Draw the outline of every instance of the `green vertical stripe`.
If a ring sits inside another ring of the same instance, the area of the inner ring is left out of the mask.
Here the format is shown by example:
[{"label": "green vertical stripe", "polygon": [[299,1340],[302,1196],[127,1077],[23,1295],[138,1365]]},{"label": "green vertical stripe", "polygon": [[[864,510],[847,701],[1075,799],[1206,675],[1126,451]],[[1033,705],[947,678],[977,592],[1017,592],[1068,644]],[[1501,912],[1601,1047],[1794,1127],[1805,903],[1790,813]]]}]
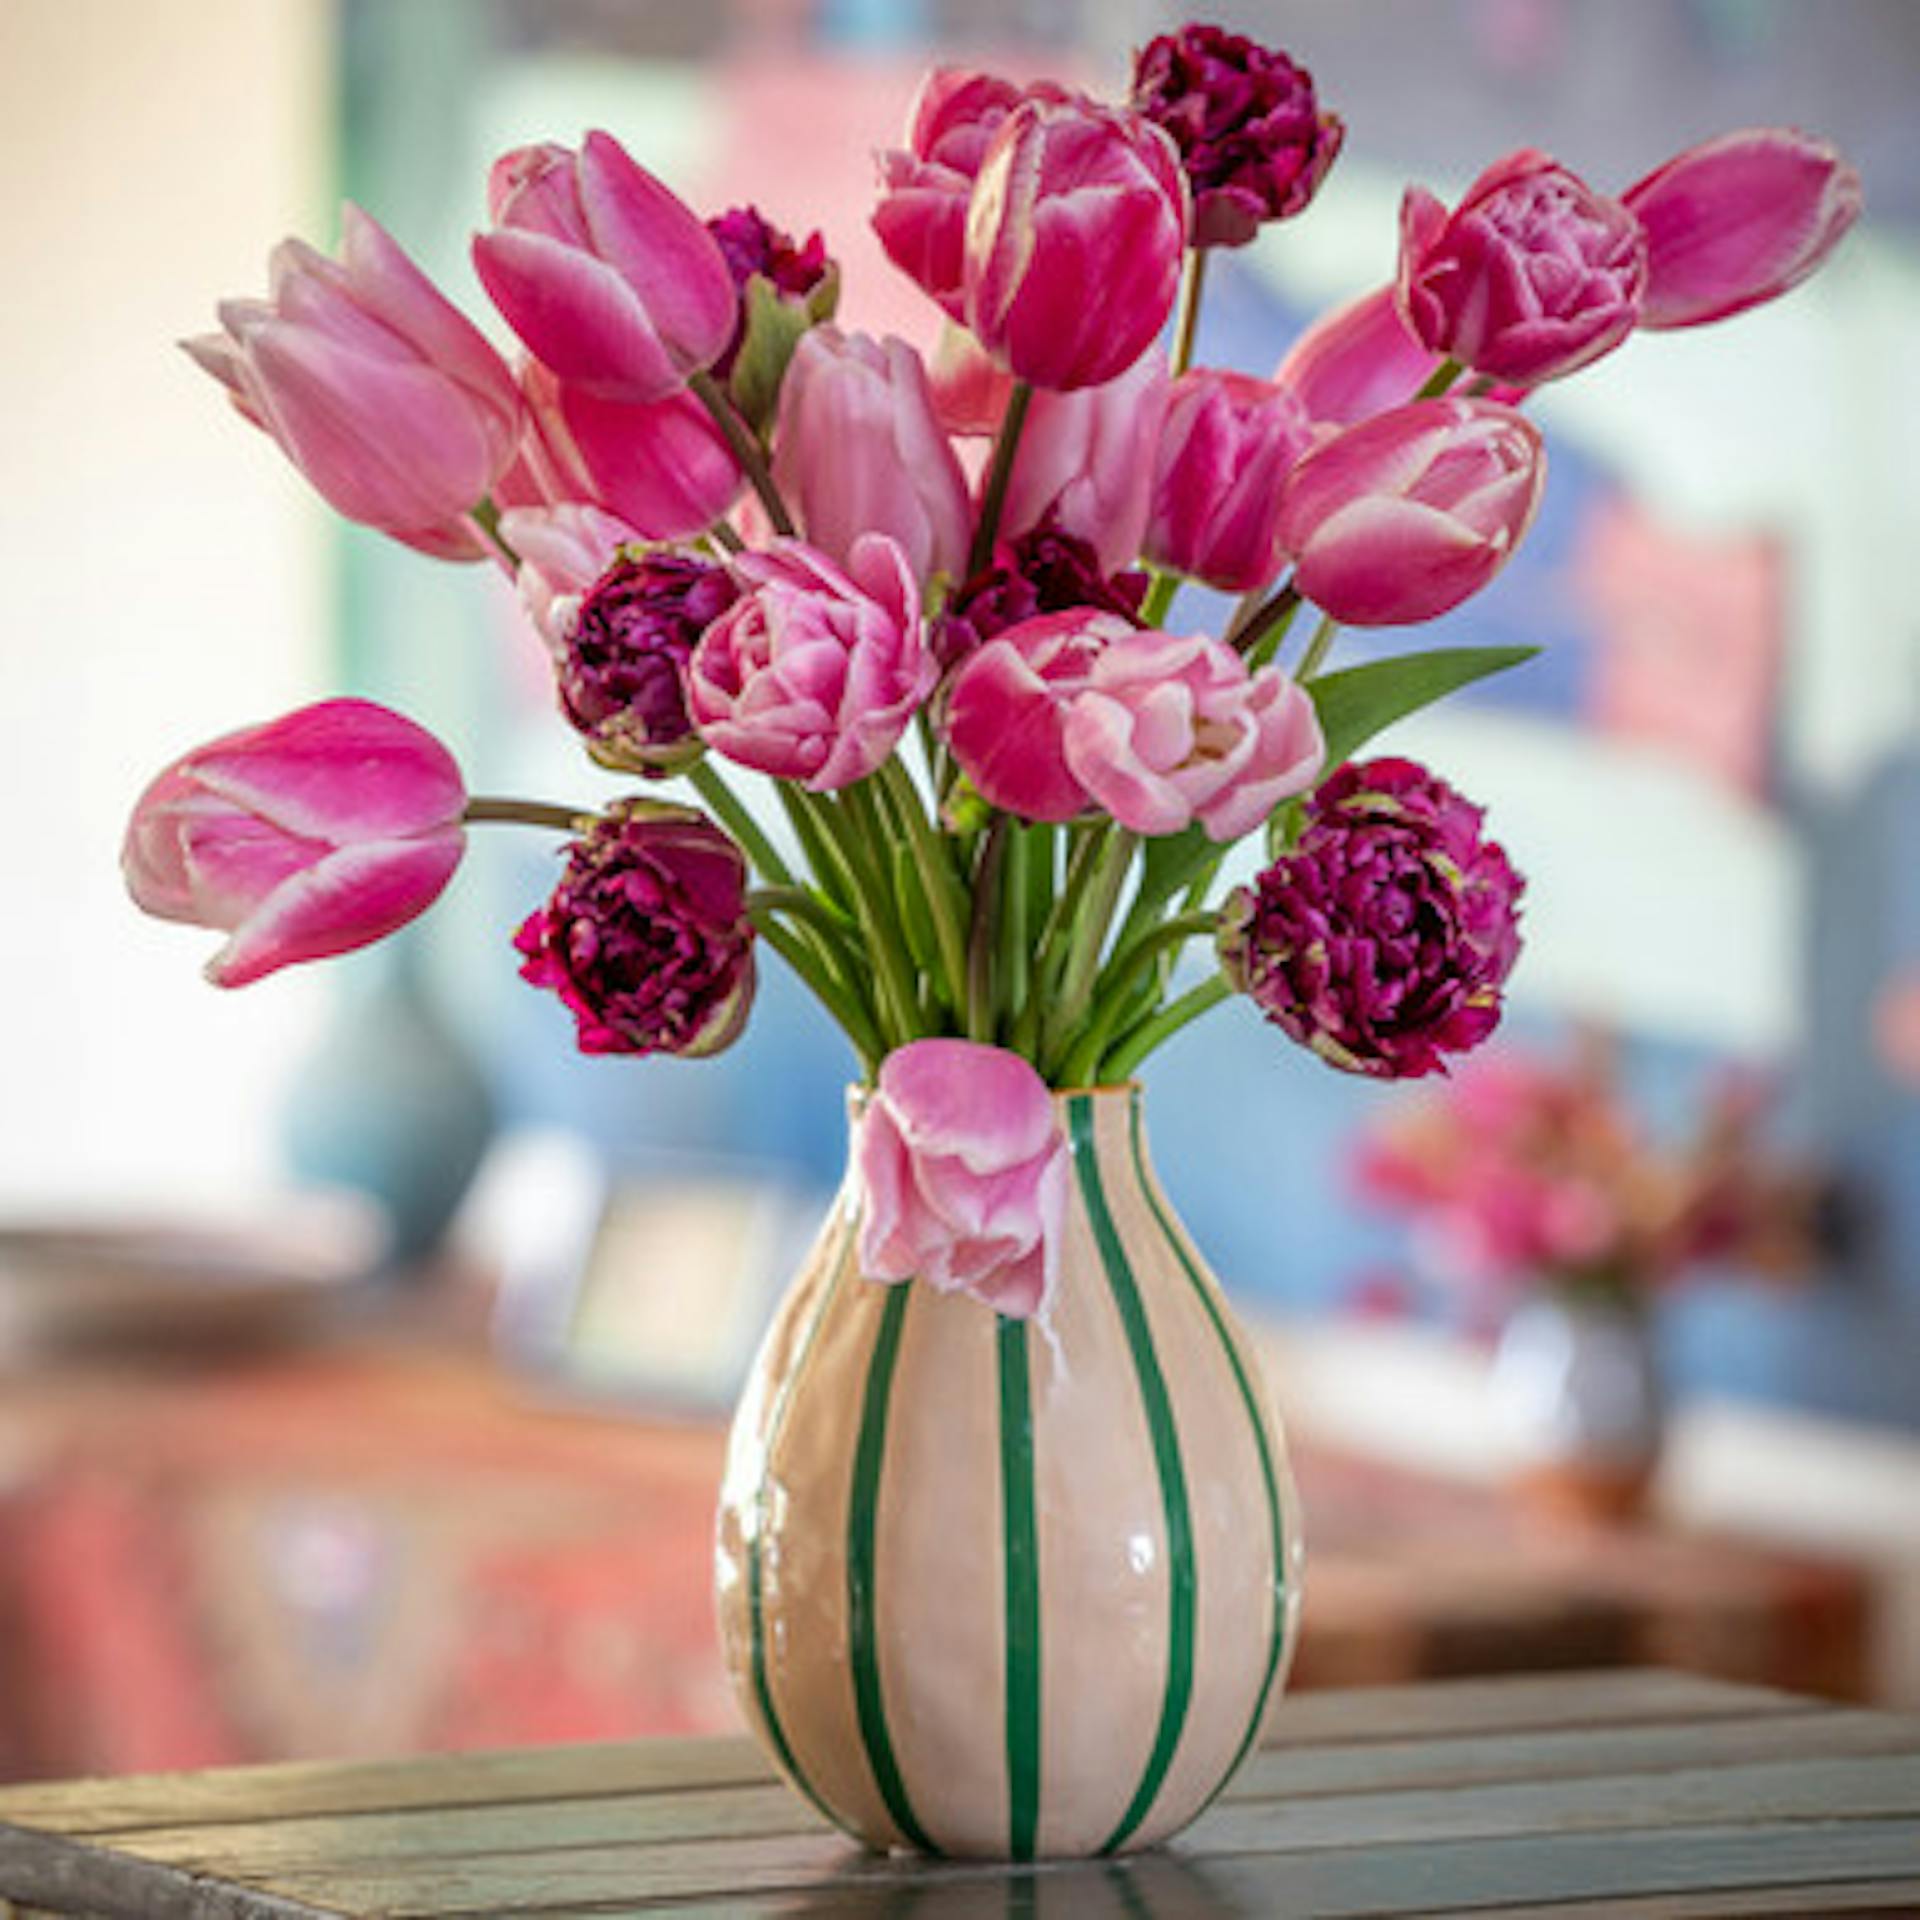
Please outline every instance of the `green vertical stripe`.
[{"label": "green vertical stripe", "polygon": [[768,1525],[775,1450],[790,1406],[820,1330],[843,1281],[852,1248],[854,1229],[850,1219],[833,1260],[831,1277],[780,1382],[768,1418],[768,1427],[762,1446],[761,1474],[754,1495],[754,1523],[748,1542],[747,1567],[751,1680],[761,1715],[782,1767],[814,1806],[827,1819],[851,1833],[852,1829],[820,1798],[794,1756],[773,1699],[766,1658],[763,1605],[763,1538]]},{"label": "green vertical stripe", "polygon": [[1012,1858],[1022,1862],[1034,1857],[1040,1794],[1041,1736],[1041,1615],[1027,1322],[1002,1316],[998,1324],[999,1416],[1005,1592],[1005,1735],[1009,1801],[1009,1850]]},{"label": "green vertical stripe", "polygon": [[1141,1296],[1107,1204],[1096,1158],[1092,1099],[1086,1094],[1069,1099],[1069,1122],[1076,1172],[1110,1290],[1129,1344],[1155,1459],[1164,1510],[1169,1581],[1168,1663],[1160,1720],[1148,1762],[1125,1814],[1099,1850],[1109,1853],[1124,1844],[1146,1815],[1173,1759],[1188,1711],[1193,1683],[1195,1624],[1195,1570],[1188,1497],[1176,1421]]},{"label": "green vertical stripe", "polygon": [[878,1502],[885,1456],[890,1397],[904,1319],[912,1298],[913,1282],[890,1286],[868,1368],[853,1466],[848,1544],[849,1641],[859,1725],[874,1778],[895,1825],[912,1845],[931,1856],[940,1853],[915,1818],[894,1754],[884,1706],[878,1660],[875,1570]]},{"label": "green vertical stripe", "polygon": [[1132,1096],[1130,1122],[1133,1165],[1140,1188],[1166,1240],[1177,1257],[1214,1328],[1233,1373],[1254,1438],[1263,1480],[1273,1563],[1273,1616],[1265,1671],[1248,1727],[1230,1763],[1201,1806],[1209,1804],[1238,1768],[1261,1728],[1284,1646],[1287,1591],[1285,1526],[1274,1459],[1256,1390],[1218,1304],[1154,1190],[1145,1164],[1138,1093]]}]

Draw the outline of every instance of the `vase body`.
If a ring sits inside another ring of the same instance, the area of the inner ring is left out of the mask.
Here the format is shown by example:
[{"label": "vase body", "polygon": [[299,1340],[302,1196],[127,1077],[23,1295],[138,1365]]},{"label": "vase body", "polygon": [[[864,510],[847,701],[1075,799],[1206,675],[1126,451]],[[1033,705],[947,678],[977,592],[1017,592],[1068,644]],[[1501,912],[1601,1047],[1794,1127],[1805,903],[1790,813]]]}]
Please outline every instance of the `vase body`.
[{"label": "vase body", "polygon": [[1547,1293],[1517,1310],[1502,1333],[1493,1375],[1493,1397],[1503,1426],[1515,1490],[1534,1506],[1590,1518],[1626,1518],[1643,1505],[1658,1464],[1665,1428],[1665,1393],[1650,1316],[1632,1304],[1581,1301]]},{"label": "vase body", "polygon": [[1192,1820],[1251,1748],[1286,1675],[1298,1616],[1301,1555],[1291,1479],[1255,1357],[1161,1192],[1147,1157],[1136,1088],[1061,1096],[1073,1172],[1051,1325],[1002,1319],[968,1297],[864,1280],[858,1270],[859,1191],[851,1177],[766,1335],[735,1419],[718,1525],[718,1602],[725,1652],[745,1713],[770,1756],[823,1813],[873,1848],[1013,1859],[1083,1855],[1149,1845]]}]

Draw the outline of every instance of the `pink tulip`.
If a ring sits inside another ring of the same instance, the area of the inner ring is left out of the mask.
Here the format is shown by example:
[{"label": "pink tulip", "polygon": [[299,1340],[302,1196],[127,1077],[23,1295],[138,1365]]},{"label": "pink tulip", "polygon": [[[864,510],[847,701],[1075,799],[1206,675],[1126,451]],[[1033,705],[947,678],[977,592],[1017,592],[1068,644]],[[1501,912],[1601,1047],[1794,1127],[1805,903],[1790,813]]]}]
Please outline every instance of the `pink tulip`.
[{"label": "pink tulip", "polygon": [[570,502],[555,506],[514,508],[501,515],[500,533],[519,560],[515,583],[531,620],[550,648],[564,647],[581,601],[612,564],[620,549],[640,541],[639,531],[623,520],[590,503]]},{"label": "pink tulip", "polygon": [[1171,313],[1189,230],[1188,190],[1177,150],[1168,135],[1138,115],[1083,102],[1027,101],[1011,112],[985,152],[969,203],[963,271],[964,317],[989,354],[1019,378],[1041,388],[1074,389],[1105,384],[1133,365],[1154,341]]},{"label": "pink tulip", "polygon": [[1423,348],[1449,356],[1479,374],[1532,386],[1587,365],[1623,342],[1635,325],[1647,276],[1647,246],[1638,219],[1619,202],[1601,195],[1543,153],[1523,148],[1485,170],[1451,214],[1423,188],[1409,188],[1402,203],[1398,298],[1401,314]]},{"label": "pink tulip", "polygon": [[1031,821],[1065,822],[1088,810],[1092,804],[1083,784],[1066,762],[1065,720],[1073,698],[1086,687],[1093,665],[1102,653],[1137,629],[1120,615],[1077,609],[1034,617],[1007,628],[963,659],[945,694],[944,735],[958,765],[986,801]]},{"label": "pink tulip", "polygon": [[1395,289],[1390,285],[1345,304],[1319,320],[1297,339],[1274,373],[1274,380],[1294,393],[1308,418],[1315,423],[1349,424],[1413,398],[1438,365],[1438,356],[1417,341],[1399,312]]},{"label": "pink tulip", "polygon": [[1649,267],[1640,325],[1656,329],[1686,327],[1726,317],[1784,293],[1816,271],[1854,223],[1862,207],[1861,177],[1829,143],[1783,127],[1729,133],[1684,151],[1631,188],[1622,198],[1647,232]]},{"label": "pink tulip", "polygon": [[1152,512],[1144,542],[1145,556],[1156,565],[1230,592],[1245,593],[1273,579],[1282,560],[1277,537],[1278,494],[1288,471],[1312,441],[1312,431],[1298,400],[1286,388],[1233,372],[1195,368],[1173,382],[1153,475]]},{"label": "pink tulip", "polygon": [[473,261],[488,294],[530,351],[561,379],[611,401],[645,402],[663,399],[724,353],[733,335],[739,300],[724,254],[701,220],[608,135],[593,131],[576,154],[554,143],[517,149],[495,162],[488,184],[493,231],[474,238]]},{"label": "pink tulip", "polygon": [[885,151],[878,156],[883,191],[871,224],[890,260],[927,292],[953,320],[963,319],[962,275],[968,205],[974,181],[991,140],[1011,111],[1028,97],[1059,100],[1074,97],[1048,82],[1027,88],[996,75],[968,69],[934,68],[925,76],[909,114],[908,148]]},{"label": "pink tulip", "polygon": [[271,436],[337,512],[450,560],[483,558],[490,550],[465,518],[513,460],[521,406],[512,377],[496,353],[377,223],[350,204],[343,209],[341,259],[333,262],[296,238],[287,240],[272,254],[272,294],[267,301],[230,300],[218,308],[223,331],[182,342],[195,362],[225,386],[240,413]]},{"label": "pink tulip", "polygon": [[362,700],[336,698],[221,738],[169,765],[148,787],[134,810],[123,847],[122,866],[134,902],[153,916],[224,930],[231,937],[206,969],[211,981],[226,988],[245,985],[282,967],[359,948],[386,936],[424,911],[442,891],[462,856],[465,795],[458,765],[435,737],[396,713]]},{"label": "pink tulip", "polygon": [[1324,762],[1324,745],[1311,698],[1276,666],[1250,671],[1236,650],[1207,635],[1181,637],[1150,630],[1131,633],[1101,654],[1065,715],[1064,740],[1067,763],[1094,801],[1133,832],[1159,837],[1198,823],[1207,837],[1222,844],[1236,840],[1267,818],[1277,804],[1311,787]]},{"label": "pink tulip", "polygon": [[925,371],[914,349],[894,337],[882,341],[821,325],[802,338],[782,383],[773,464],[775,481],[810,544],[844,566],[863,534],[884,533],[899,544],[918,580],[938,571],[954,577],[964,568],[971,528],[971,509],[966,479],[934,412]]},{"label": "pink tulip", "polygon": [[994,364],[971,334],[954,322],[944,322],[927,372],[936,419],[949,434],[957,436],[988,436],[996,433],[1007,408],[1012,386],[1011,376]]},{"label": "pink tulip", "polygon": [[1305,598],[1342,623],[1364,626],[1397,625],[1435,619],[1487,584],[1519,544],[1537,508],[1545,480],[1545,453],[1538,431],[1518,412],[1490,400],[1444,398],[1403,405],[1344,430],[1299,462],[1283,490],[1279,521],[1280,545],[1295,561],[1294,583]]},{"label": "pink tulip", "polygon": [[859,1249],[862,1273],[876,1281],[920,1280],[940,1292],[965,1292],[1000,1315],[1046,1318],[1055,1293],[1070,1162],[1051,1094],[1032,1064],[1007,1050],[961,1039],[931,1039],[913,1042],[886,1056],[860,1122],[854,1162],[864,1197]]},{"label": "pink tulip", "polygon": [[1156,348],[1111,382],[1070,392],[1036,391],[1019,441],[1003,507],[1001,532],[1011,539],[1051,518],[1055,527],[1092,543],[1103,571],[1111,573],[1131,564],[1141,549],[1152,505],[1155,458],[1167,406],[1168,380],[1165,355]]},{"label": "pink tulip", "polygon": [[708,628],[691,656],[687,705],[695,726],[711,747],[739,763],[821,792],[841,788],[871,773],[885,761],[938,677],[922,628],[918,588],[906,557],[894,541],[876,533],[856,543],[845,573],[824,555],[796,540],[776,541],[768,550],[743,553],[732,564],[744,596]]}]

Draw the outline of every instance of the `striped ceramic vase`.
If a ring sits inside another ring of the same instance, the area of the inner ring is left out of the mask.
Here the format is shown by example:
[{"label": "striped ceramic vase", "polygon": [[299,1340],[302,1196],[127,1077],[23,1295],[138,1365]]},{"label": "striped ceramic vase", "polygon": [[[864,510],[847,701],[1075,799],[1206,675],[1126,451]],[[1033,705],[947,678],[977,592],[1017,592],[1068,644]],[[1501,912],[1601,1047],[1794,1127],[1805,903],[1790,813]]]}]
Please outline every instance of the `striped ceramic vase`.
[{"label": "striped ceramic vase", "polygon": [[1286,1675],[1298,1612],[1300,1553],[1290,1476],[1252,1353],[1162,1194],[1147,1157],[1134,1087],[1061,1096],[1073,1174],[1052,1327],[1001,1319],[968,1298],[864,1281],[855,1258],[858,1201],[850,1182],[768,1332],[735,1420],[719,1519],[717,1596],[727,1657],[745,1710],[771,1757],[827,1817],[875,1848],[1019,1859],[1119,1851],[1154,1843],[1195,1818],[1249,1750]]}]

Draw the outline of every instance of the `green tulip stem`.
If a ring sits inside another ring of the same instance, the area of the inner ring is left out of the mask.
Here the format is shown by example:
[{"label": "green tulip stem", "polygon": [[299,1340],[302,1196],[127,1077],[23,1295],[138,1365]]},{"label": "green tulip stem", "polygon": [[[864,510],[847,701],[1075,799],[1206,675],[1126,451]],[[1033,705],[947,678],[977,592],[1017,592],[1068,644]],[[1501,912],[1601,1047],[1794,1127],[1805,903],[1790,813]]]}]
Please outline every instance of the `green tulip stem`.
[{"label": "green tulip stem", "polygon": [[950,844],[935,831],[907,766],[895,754],[881,767],[879,776],[896,816],[903,823],[922,877],[943,968],[950,989],[949,1005],[960,1006],[967,982],[966,896],[950,860]]},{"label": "green tulip stem", "polygon": [[1338,623],[1329,616],[1323,616],[1313,635],[1294,675],[1297,684],[1305,685],[1313,679],[1324,663],[1338,629]]},{"label": "green tulip stem", "polygon": [[709,370],[699,369],[690,374],[687,387],[705,406],[762,504],[776,533],[792,537],[797,530],[776,486],[763,448]]},{"label": "green tulip stem", "polygon": [[1185,994],[1128,1035],[1100,1067],[1100,1084],[1118,1084],[1130,1078],[1144,1059],[1184,1027],[1230,997],[1234,988],[1218,973]]},{"label": "green tulip stem", "polygon": [[466,801],[462,819],[469,824],[521,824],[542,827],[577,836],[586,831],[599,816],[593,808],[577,808],[505,797],[473,796]]},{"label": "green tulip stem", "polygon": [[968,1038],[990,1043],[995,1037],[994,961],[1001,872],[1012,823],[1007,815],[996,812],[988,829],[974,875],[972,915],[965,978],[965,1002]]},{"label": "green tulip stem", "polygon": [[745,552],[745,543],[737,531],[725,519],[718,519],[707,529],[706,538],[716,553],[722,556]]},{"label": "green tulip stem", "polygon": [[898,919],[889,874],[883,866],[886,843],[871,794],[863,791],[864,783],[855,783],[833,795],[805,795],[803,803],[834,848],[853,883],[853,906],[859,917],[877,975],[881,1004],[891,1010],[892,1020],[882,1019],[882,1037],[895,1047],[924,1036],[916,970],[907,957],[905,937]]},{"label": "green tulip stem", "polygon": [[686,778],[713,813],[739,843],[763,878],[777,886],[794,887],[796,878],[752,815],[710,759],[702,759],[687,770]]},{"label": "green tulip stem", "polygon": [[521,558],[500,531],[501,510],[491,496],[487,496],[474,506],[466,517],[492,551],[495,557],[510,576],[517,573]]},{"label": "green tulip stem", "polygon": [[1068,955],[1058,1003],[1058,1028],[1064,1036],[1073,1034],[1086,1010],[1101,955],[1140,837],[1124,828],[1107,835],[1094,872],[1070,929]]},{"label": "green tulip stem", "polygon": [[835,978],[819,954],[776,917],[782,908],[767,903],[767,895],[754,895],[749,910],[757,933],[768,942],[847,1034],[861,1060],[864,1077],[871,1082],[886,1051],[869,1016],[842,979]]},{"label": "green tulip stem", "polygon": [[1465,370],[1461,363],[1450,357],[1442,359],[1415,395],[1416,401],[1440,397],[1449,391]]},{"label": "green tulip stem", "polygon": [[1183,265],[1171,373],[1175,379],[1188,369],[1193,360],[1208,257],[1207,248],[1193,246],[1188,249]]},{"label": "green tulip stem", "polygon": [[1300,594],[1290,581],[1262,600],[1255,601],[1250,593],[1240,602],[1226,632],[1226,642],[1245,655],[1250,654],[1277,627],[1283,634],[1302,602]]},{"label": "green tulip stem", "polygon": [[1175,952],[1191,940],[1215,933],[1219,915],[1209,910],[1184,912],[1139,935],[1117,953],[1102,974],[1092,1007],[1062,1070],[1062,1084],[1075,1087],[1089,1084],[1099,1065],[1113,1031],[1143,975],[1164,956]]},{"label": "green tulip stem", "polygon": [[1158,628],[1168,612],[1182,584],[1180,576],[1170,572],[1154,572],[1152,583],[1139,610],[1139,619],[1147,628]]},{"label": "green tulip stem", "polygon": [[1014,380],[996,440],[967,566],[967,578],[979,573],[992,559],[1019,440],[1027,417],[1033,391],[1028,382]]}]

